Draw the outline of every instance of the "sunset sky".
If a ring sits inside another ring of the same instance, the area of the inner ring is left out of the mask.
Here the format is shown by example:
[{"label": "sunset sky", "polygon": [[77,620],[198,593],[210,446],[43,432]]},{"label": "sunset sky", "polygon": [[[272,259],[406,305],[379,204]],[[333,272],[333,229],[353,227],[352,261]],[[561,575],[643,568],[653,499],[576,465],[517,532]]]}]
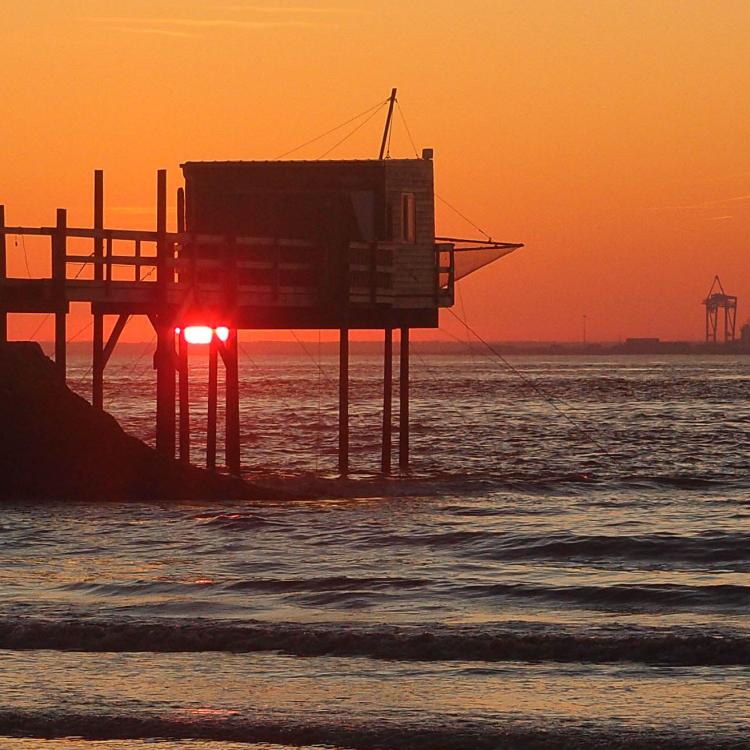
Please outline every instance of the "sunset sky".
[{"label": "sunset sky", "polygon": [[[417,146],[435,148],[436,190],[496,239],[527,243],[525,249],[460,283],[467,320],[487,337],[502,340],[579,340],[585,313],[589,339],[613,340],[630,335],[699,340],[703,326],[702,300],[717,272],[728,291],[739,296],[739,323],[750,318],[750,3],[745,0],[430,0],[320,0],[180,0],[4,0],[0,42],[0,89],[4,103],[0,126],[0,196],[10,224],[52,224],[56,207],[68,207],[71,225],[90,225],[92,170],[105,169],[107,226],[152,228],[156,169],[169,168],[170,191],[178,187],[182,160],[271,159],[385,98],[394,85]],[[377,116],[330,156],[376,157],[383,121]],[[437,225],[442,234],[473,235],[475,230],[443,205],[438,203]],[[402,123],[396,119],[391,155],[413,155]],[[22,249],[9,237],[10,273],[27,275]],[[45,268],[47,251],[29,242],[27,250],[31,275]],[[40,318],[13,316],[11,336],[28,337]],[[129,325],[125,338],[134,342],[152,336],[146,320]],[[294,154],[300,158],[316,158],[336,141],[334,137]],[[87,323],[83,307],[68,324],[71,334]],[[51,322],[38,337],[51,338]],[[457,331],[447,314],[444,327]]]}]

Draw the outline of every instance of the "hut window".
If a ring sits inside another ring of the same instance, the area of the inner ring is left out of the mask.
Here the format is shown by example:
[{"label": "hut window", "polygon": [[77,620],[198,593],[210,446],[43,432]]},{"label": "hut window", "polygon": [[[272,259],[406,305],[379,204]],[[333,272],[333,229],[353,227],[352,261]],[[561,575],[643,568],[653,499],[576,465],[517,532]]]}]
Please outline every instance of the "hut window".
[{"label": "hut window", "polygon": [[414,193],[402,193],[401,198],[401,240],[408,242],[416,243],[416,206]]}]

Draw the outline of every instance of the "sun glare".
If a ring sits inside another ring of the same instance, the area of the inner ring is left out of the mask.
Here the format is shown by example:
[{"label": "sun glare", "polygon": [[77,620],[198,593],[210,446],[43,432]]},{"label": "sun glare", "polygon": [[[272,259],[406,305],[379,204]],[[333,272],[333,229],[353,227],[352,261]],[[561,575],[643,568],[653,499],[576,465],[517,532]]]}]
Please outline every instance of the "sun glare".
[{"label": "sun glare", "polygon": [[227,342],[230,332],[228,326],[220,326],[213,328],[206,326],[187,326],[183,329],[176,327],[174,332],[178,335],[183,332],[186,341],[191,344],[209,344],[214,336],[221,342]]},{"label": "sun glare", "polygon": [[188,326],[184,328],[185,340],[191,344],[208,344],[211,342],[213,335],[213,330],[207,326]]}]

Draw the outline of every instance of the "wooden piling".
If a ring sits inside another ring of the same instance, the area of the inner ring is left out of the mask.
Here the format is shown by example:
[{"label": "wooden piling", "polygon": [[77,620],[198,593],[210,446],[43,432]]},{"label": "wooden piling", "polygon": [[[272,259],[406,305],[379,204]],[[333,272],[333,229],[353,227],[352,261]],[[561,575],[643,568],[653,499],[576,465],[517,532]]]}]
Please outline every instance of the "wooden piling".
[{"label": "wooden piling", "polygon": [[66,209],[57,209],[56,229],[52,243],[52,274],[55,303],[55,361],[62,378],[66,378],[66,326],[67,310],[66,287],[66,249],[67,213]]},{"label": "wooden piling", "polygon": [[400,376],[399,399],[400,412],[399,427],[399,471],[406,472],[409,468],[409,327],[402,327],[400,333]]},{"label": "wooden piling", "polygon": [[209,348],[208,398],[207,427],[207,455],[206,464],[208,469],[214,471],[216,467],[217,423],[218,389],[218,346],[215,338],[212,338]]},{"label": "wooden piling", "polygon": [[[7,278],[7,255],[6,236],[4,232],[0,232],[0,284]],[[0,343],[7,343],[8,330],[7,321],[8,319],[6,310],[3,307],[0,311]],[[0,230],[4,229],[5,225],[5,209],[3,205],[0,205]],[[0,307],[3,303],[0,292]]]},{"label": "wooden piling", "polygon": [[188,353],[189,347],[183,327],[180,332],[178,340],[178,365],[179,387],[179,457],[181,462],[190,464],[190,417],[189,394],[189,364]]},{"label": "wooden piling", "polygon": [[175,335],[174,328],[169,320],[159,319],[156,325],[157,339],[157,347],[155,359],[155,363],[157,374],[157,406],[156,447],[159,452],[171,458],[175,458],[176,438],[176,415],[175,411],[176,391],[176,368],[175,364],[176,356],[174,341]]},{"label": "wooden piling", "polygon": [[176,369],[175,362],[176,358],[174,342],[175,335],[174,324],[168,313],[168,288],[174,272],[169,263],[169,248],[166,237],[167,223],[167,178],[166,170],[159,170],[157,174],[157,300],[159,307],[156,326],[157,332],[157,355],[156,359],[157,379],[157,418],[156,441],[157,449],[164,455],[174,458],[176,445]]},{"label": "wooden piling", "polygon": [[349,332],[348,328],[340,328],[339,362],[339,473],[343,476],[347,475],[349,470]]},{"label": "wooden piling", "polygon": [[[92,367],[92,403],[96,408],[103,409],[104,377],[104,317],[102,313],[93,312]],[[104,226],[104,207],[103,170],[94,170],[94,230],[102,230]],[[103,237],[94,237],[94,279],[100,282],[103,278],[103,267],[100,263],[103,259]]]},{"label": "wooden piling", "polygon": [[239,476],[241,472],[240,415],[238,345],[238,333],[236,329],[230,327],[229,336],[223,348],[223,357],[226,371],[225,382],[226,391],[225,446],[226,467],[230,474]]},{"label": "wooden piling", "polygon": [[[177,321],[181,326],[178,342],[178,389],[179,411],[179,457],[181,462],[190,464],[190,413],[189,390],[189,345],[185,337],[183,321]],[[184,208],[184,188],[178,188],[176,204],[177,216],[177,230],[180,234],[185,231]]]},{"label": "wooden piling", "polygon": [[383,412],[381,468],[383,475],[388,475],[391,471],[392,427],[392,371],[393,333],[391,328],[386,328],[384,334]]}]

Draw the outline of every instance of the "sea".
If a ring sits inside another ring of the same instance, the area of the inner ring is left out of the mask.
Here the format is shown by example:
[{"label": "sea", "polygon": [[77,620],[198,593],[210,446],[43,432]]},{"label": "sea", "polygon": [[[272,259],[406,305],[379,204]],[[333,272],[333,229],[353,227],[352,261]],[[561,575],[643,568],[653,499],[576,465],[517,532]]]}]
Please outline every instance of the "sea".
[{"label": "sea", "polygon": [[[416,342],[412,350],[411,473],[379,477],[383,361],[373,354],[354,354],[351,365],[351,477],[336,478],[337,359],[304,341],[298,354],[264,354],[243,342],[241,369],[242,456],[247,478],[282,490],[289,499],[263,502],[24,504],[3,507],[0,519],[0,747],[25,750],[267,750],[291,747],[369,750],[750,749],[750,356],[502,356],[476,345],[464,353],[435,355]],[[129,432],[151,443],[154,437],[154,379],[150,347],[116,356],[107,368],[106,406]],[[191,361],[192,461],[205,462],[206,356],[198,351]],[[89,360],[74,357],[69,370],[69,384],[87,396],[90,385]],[[394,426],[398,428],[397,393],[394,388]]]}]

